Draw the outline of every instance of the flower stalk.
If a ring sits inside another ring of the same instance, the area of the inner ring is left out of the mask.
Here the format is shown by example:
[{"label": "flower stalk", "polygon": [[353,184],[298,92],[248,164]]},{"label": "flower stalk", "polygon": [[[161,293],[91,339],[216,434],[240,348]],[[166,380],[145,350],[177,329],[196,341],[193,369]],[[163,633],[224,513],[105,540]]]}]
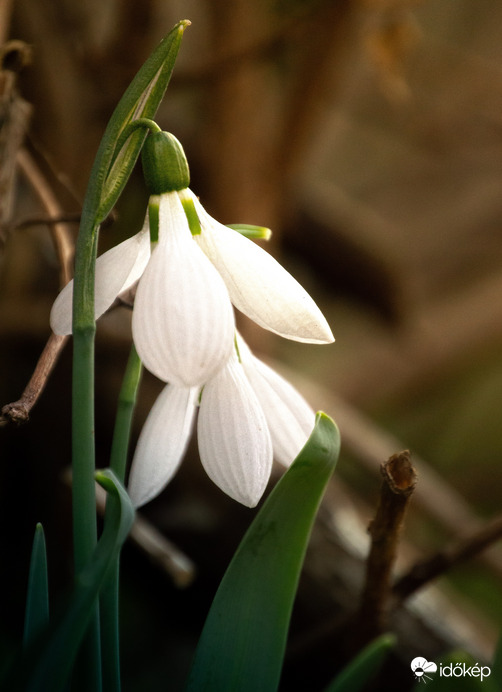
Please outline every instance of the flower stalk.
[{"label": "flower stalk", "polygon": [[[111,565],[109,574],[100,595],[100,619],[102,639],[102,658],[103,692],[120,692],[121,686],[120,663],[119,610],[119,586],[120,556],[118,552]],[[119,397],[111,452],[110,467],[120,482],[124,483],[132,420],[142,372],[142,365],[134,346],[132,345]],[[107,504],[105,515],[105,527],[111,519],[112,508]]]},{"label": "flower stalk", "polygon": [[[95,271],[99,226],[115,203],[127,181],[138,156],[145,137],[144,127],[138,132],[134,131],[124,142],[123,135],[132,121],[153,117],[163,96],[171,75],[184,31],[189,21],[179,23],[161,43],[139,71],[114,111],[103,137],[92,170],[84,201],[75,257],[75,273],[73,289],[72,328],[74,339],[73,354],[72,427],[74,558],[75,572],[79,573],[91,559],[97,543],[97,528],[95,490],[94,399]],[[88,636],[84,643],[78,672],[74,679],[81,690],[102,690],[101,682],[99,610],[97,606],[91,618]]]}]

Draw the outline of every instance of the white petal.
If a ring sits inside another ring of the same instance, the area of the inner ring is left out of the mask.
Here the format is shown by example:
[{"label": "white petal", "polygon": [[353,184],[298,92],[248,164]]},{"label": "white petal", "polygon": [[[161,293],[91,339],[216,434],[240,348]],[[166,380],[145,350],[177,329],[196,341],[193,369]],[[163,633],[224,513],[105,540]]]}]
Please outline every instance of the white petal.
[{"label": "white petal", "polygon": [[[148,226],[145,222],[143,229],[138,233],[112,248],[97,258],[95,272],[95,319],[97,319],[109,308],[120,293],[130,287],[142,274],[148,262],[150,254],[150,246]],[[51,329],[57,334],[63,335],[72,333],[73,279],[65,286],[56,299],[52,307],[50,318]]]},{"label": "white petal", "polygon": [[202,385],[223,366],[232,351],[235,326],[233,311],[226,287],[215,268],[193,240],[181,203],[176,192],[161,196],[159,241],[137,288],[132,323],[134,341],[140,357],[147,368],[160,379],[182,386]]},{"label": "white petal", "polygon": [[199,388],[180,388],[173,385],[167,385],[157,399],[146,420],[137,444],[130,473],[128,491],[134,506],[138,507],[146,503],[158,495],[168,483],[176,472],[185,453],[192,432]]},{"label": "white petal", "polygon": [[314,427],[316,414],[300,393],[285,379],[274,370],[253,355],[243,340],[239,337],[238,345],[243,367],[263,409],[266,417],[272,440],[275,460],[288,467],[304,446]]},{"label": "white petal", "polygon": [[140,233],[137,239],[139,242],[138,253],[135,261],[130,271],[119,292],[119,295],[128,290],[141,278],[150,259],[151,255],[151,248],[149,228],[147,224]]},{"label": "white petal", "polygon": [[207,214],[199,202],[195,200],[197,211],[201,222],[202,233],[195,238],[216,267],[224,280],[234,305],[259,325],[286,338],[307,343],[332,343],[334,339],[330,328],[322,313],[309,295],[297,281],[268,253],[249,239],[219,223]]},{"label": "white petal", "polygon": [[270,436],[263,411],[237,359],[234,354],[227,364],[203,389],[198,421],[198,442],[201,461],[210,478],[228,495],[239,502],[250,507],[255,506],[265,490],[270,474],[273,454]]}]

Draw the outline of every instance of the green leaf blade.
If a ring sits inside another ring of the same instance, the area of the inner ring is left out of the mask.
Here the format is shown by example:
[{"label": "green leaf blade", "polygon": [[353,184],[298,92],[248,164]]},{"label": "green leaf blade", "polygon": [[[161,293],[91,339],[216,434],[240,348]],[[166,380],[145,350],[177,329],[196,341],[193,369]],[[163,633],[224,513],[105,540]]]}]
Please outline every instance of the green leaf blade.
[{"label": "green leaf blade", "polygon": [[70,601],[58,618],[52,620],[49,628],[36,638],[22,657],[14,664],[7,679],[1,682],[9,692],[58,692],[64,688],[69,677],[79,647],[95,611],[95,605],[99,593],[129,532],[134,516],[134,510],[125,490],[112,471],[108,469],[96,473],[96,479],[107,491],[111,509],[106,526],[91,559],[76,576],[75,585]]},{"label": "green leaf blade", "polygon": [[333,681],[323,692],[359,692],[364,689],[367,682],[378,673],[391,648],[395,645],[396,639],[394,635],[390,634],[384,634],[373,641],[367,646],[351,661],[347,665],[336,677]]},{"label": "green leaf blade", "polygon": [[186,692],[212,691],[217,692],[256,692],[273,692],[278,686],[291,613],[301,568],[314,519],[326,485],[336,465],[340,444],[338,429],[329,417],[322,413],[317,415],[315,428],[306,445],[290,468],[278,483],[262,507],[243,539],[227,570],[212,604],[196,653]]},{"label": "green leaf blade", "polygon": [[49,624],[48,574],[45,537],[42,525],[38,523],[36,527],[33,543],[30,564],[28,587],[25,616],[23,643],[25,647]]}]

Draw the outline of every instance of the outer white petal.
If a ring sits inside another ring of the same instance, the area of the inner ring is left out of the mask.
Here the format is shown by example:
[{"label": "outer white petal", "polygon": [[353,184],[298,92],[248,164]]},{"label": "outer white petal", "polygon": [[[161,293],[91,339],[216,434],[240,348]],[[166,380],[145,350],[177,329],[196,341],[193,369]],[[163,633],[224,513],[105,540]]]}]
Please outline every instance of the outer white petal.
[{"label": "outer white petal", "polygon": [[[97,258],[95,280],[95,318],[97,319],[109,308],[120,293],[130,287],[142,274],[148,262],[150,255],[150,245],[148,225],[146,223],[140,232],[107,251]],[[73,279],[65,286],[56,299],[51,310],[50,321],[52,330],[57,334],[63,335],[72,333]]]},{"label": "outer white petal", "polygon": [[332,343],[334,339],[330,328],[324,316],[310,296],[296,280],[268,253],[249,239],[211,218],[196,199],[195,201],[202,228],[202,234],[196,237],[197,241],[223,277],[232,301],[235,306],[259,325],[286,338],[307,343]]},{"label": "outer white petal", "polygon": [[235,326],[233,311],[227,289],[215,268],[193,240],[181,203],[176,192],[161,196],[159,215],[160,234],[158,244],[137,288],[132,324],[134,341],[140,357],[147,368],[160,379],[182,386],[202,385],[223,366],[232,351]]},{"label": "outer white petal", "polygon": [[138,507],[148,502],[161,492],[176,472],[185,453],[192,432],[199,388],[180,388],[173,385],[167,385],[158,397],[147,418],[139,438],[135,452],[130,473],[128,491],[134,506]]},{"label": "outer white petal", "polygon": [[228,495],[239,502],[250,507],[255,506],[263,494],[270,475],[273,455],[271,439],[265,417],[260,405],[235,355],[233,355],[227,364],[203,389],[198,421],[198,442],[201,461],[210,478]]},{"label": "outer white petal", "polygon": [[243,340],[239,337],[238,345],[243,367],[263,409],[267,420],[272,440],[275,460],[288,467],[304,446],[314,427],[316,414],[300,393],[286,380],[274,370],[253,355]]}]

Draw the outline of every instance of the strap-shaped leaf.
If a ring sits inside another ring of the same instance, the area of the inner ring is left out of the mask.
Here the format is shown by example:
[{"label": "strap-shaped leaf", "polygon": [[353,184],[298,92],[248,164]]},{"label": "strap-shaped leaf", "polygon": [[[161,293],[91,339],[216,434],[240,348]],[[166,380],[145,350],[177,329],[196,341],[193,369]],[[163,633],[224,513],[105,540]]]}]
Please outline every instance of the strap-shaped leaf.
[{"label": "strap-shaped leaf", "polygon": [[314,519],[326,485],[335,467],[339,452],[340,440],[337,427],[329,417],[318,412],[313,432],[304,448],[269,496],[245,535],[224,576],[213,602],[200,639],[187,687],[188,692],[210,691],[215,692],[274,692],[277,688],[281,670],[292,607],[302,564]]},{"label": "strap-shaped leaf", "polygon": [[27,652],[13,667],[7,680],[3,681],[2,689],[12,692],[56,692],[63,689],[69,677],[75,657],[87,627],[94,613],[94,605],[110,568],[129,532],[134,516],[134,510],[126,492],[111,470],[107,470],[96,472],[96,480],[108,491],[108,500],[111,508],[106,526],[90,561],[76,577],[74,589],[70,600],[60,617],[50,624],[49,630],[45,632],[32,643]]},{"label": "strap-shaped leaf", "polygon": [[333,681],[323,692],[359,692],[364,689],[367,682],[378,673],[390,650],[395,644],[395,636],[391,634],[384,634],[373,641],[369,644],[356,656],[347,665],[336,677]]},{"label": "strap-shaped leaf", "polygon": [[26,604],[23,643],[26,647],[49,623],[48,571],[44,530],[40,522],[36,527],[33,543],[31,556]]}]

